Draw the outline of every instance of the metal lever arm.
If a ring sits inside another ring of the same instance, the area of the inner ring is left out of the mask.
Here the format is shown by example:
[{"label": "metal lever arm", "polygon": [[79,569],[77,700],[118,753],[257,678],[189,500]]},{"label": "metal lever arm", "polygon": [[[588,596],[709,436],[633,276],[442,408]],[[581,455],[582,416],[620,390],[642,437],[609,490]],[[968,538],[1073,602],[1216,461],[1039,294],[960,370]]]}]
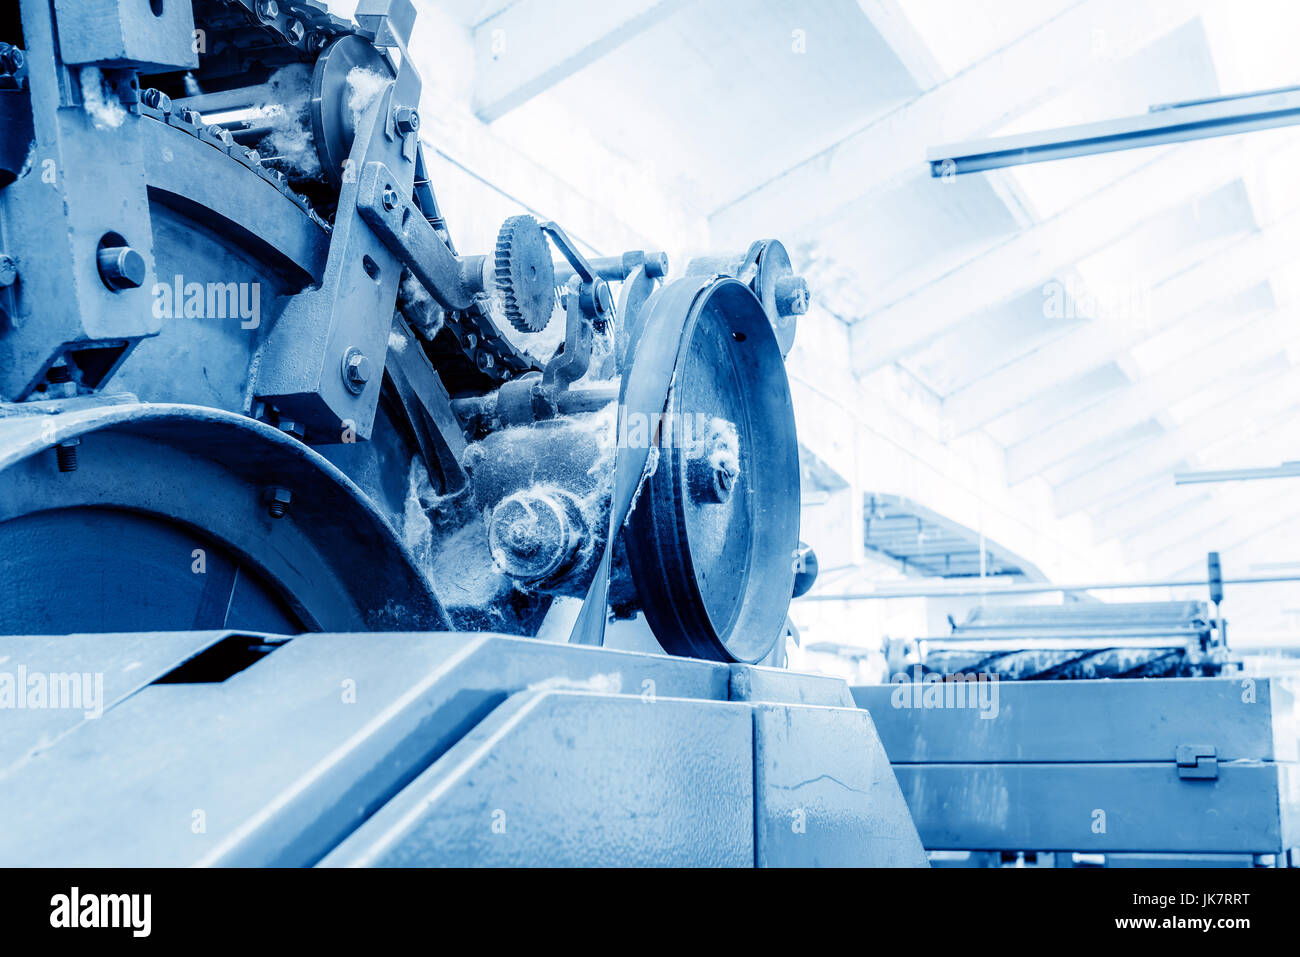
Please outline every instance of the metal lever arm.
[{"label": "metal lever arm", "polygon": [[382,162],[369,162],[362,169],[357,200],[358,212],[377,237],[404,263],[444,309],[459,312],[470,308],[475,296],[485,292],[485,256],[458,256],[453,253],[408,194],[397,184],[397,180]]}]

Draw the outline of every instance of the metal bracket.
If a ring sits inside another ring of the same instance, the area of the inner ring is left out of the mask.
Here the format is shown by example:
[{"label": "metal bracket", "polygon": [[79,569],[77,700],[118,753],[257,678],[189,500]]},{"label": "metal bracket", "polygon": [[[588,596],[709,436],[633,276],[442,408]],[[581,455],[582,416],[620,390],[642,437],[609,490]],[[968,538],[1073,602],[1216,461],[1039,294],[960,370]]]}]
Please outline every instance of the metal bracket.
[{"label": "metal bracket", "polygon": [[1202,780],[1213,780],[1219,777],[1215,746],[1203,745],[1180,745],[1175,748],[1175,757],[1178,775],[1181,779]]},{"label": "metal bracket", "polygon": [[548,362],[543,374],[543,385],[547,388],[566,388],[586,374],[591,360],[593,332],[603,332],[607,323],[614,318],[614,304],[607,283],[555,222],[541,223],[541,229],[548,234],[574,271],[567,281],[568,289],[566,308],[566,336],[561,350]]},{"label": "metal bracket", "polygon": [[475,295],[484,293],[484,256],[457,257],[448,247],[386,165],[380,162],[367,162],[361,173],[356,206],[361,217],[376,235],[411,271],[442,308],[451,311],[462,311],[469,308]]}]

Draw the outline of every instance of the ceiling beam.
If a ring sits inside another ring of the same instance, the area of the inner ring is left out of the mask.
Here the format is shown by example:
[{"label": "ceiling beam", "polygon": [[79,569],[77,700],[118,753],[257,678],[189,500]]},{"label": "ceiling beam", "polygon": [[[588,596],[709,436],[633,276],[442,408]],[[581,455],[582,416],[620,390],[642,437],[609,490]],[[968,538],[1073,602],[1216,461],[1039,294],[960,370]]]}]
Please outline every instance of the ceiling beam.
[{"label": "ceiling beam", "polygon": [[[852,329],[853,369],[859,375],[869,373],[934,340],[956,324],[1040,287],[1093,253],[1128,234],[1155,215],[1188,202],[1192,194],[1207,191],[1239,177],[1244,166],[1240,144],[1229,144],[1227,148],[1193,152],[1197,147],[1176,146],[1051,217],[1024,230],[931,283],[856,323]],[[945,186],[937,181],[933,187],[940,191]]]},{"label": "ceiling beam", "polygon": [[857,0],[858,6],[877,32],[898,58],[919,89],[926,92],[947,78],[925,42],[897,0]]},{"label": "ceiling beam", "polygon": [[1204,572],[1205,551],[1214,550],[1220,553],[1221,564],[1226,575],[1243,572],[1251,562],[1248,550],[1258,555],[1272,542],[1277,541],[1291,549],[1296,538],[1296,529],[1300,527],[1300,516],[1272,514],[1266,509],[1234,521],[1230,515],[1221,527],[1208,531],[1199,544],[1189,541],[1170,549],[1163,555],[1154,557],[1147,565],[1149,572],[1156,577],[1176,578],[1186,573]]},{"label": "ceiling beam", "polygon": [[1145,419],[1160,414],[1164,409],[1204,388],[1262,360],[1300,338],[1300,330],[1294,314],[1272,313],[1226,320],[1216,337],[1191,355],[1167,365],[1151,375],[1107,395],[1098,402],[1063,419],[1045,431],[1006,449],[1007,483],[1016,484]]},{"label": "ceiling beam", "polygon": [[1240,430],[1245,416],[1271,423],[1296,414],[1300,400],[1300,377],[1292,370],[1290,374],[1277,372],[1254,379],[1231,398],[1160,438],[1121,456],[1097,463],[1093,469],[1056,487],[1052,493],[1058,516],[1063,517],[1096,504],[1115,492],[1151,476],[1167,471],[1171,485],[1173,468],[1199,450]]},{"label": "ceiling beam", "polygon": [[604,0],[596,5],[584,0],[519,0],[475,26],[472,37],[477,58],[473,110],[482,121],[490,123],[547,90],[685,6],[690,0]]},{"label": "ceiling beam", "polygon": [[1275,488],[1270,494],[1255,497],[1251,504],[1244,504],[1243,500],[1215,496],[1194,508],[1184,509],[1176,520],[1165,522],[1142,533],[1125,539],[1123,544],[1126,554],[1132,559],[1138,561],[1167,554],[1172,549],[1189,548],[1188,542],[1198,542],[1224,528],[1231,532],[1231,525],[1250,521],[1264,510],[1275,519],[1300,511],[1300,504],[1293,510],[1286,508],[1288,501],[1296,499],[1295,488]]},{"label": "ceiling beam", "polygon": [[[937,138],[972,139],[993,132],[1082,79],[1110,71],[1112,60],[1127,56],[1197,15],[1199,6],[1193,0],[1135,4],[1128,0],[1087,0],[1073,6],[961,72],[716,211],[711,219],[712,234],[719,243],[747,241],[757,224],[764,224],[763,234],[787,234],[837,216],[844,206],[877,186],[925,169],[925,151]],[[1096,36],[1107,38],[1105,57],[1099,56],[1094,46]],[[1007,84],[1008,77],[1033,77],[1032,82]]]},{"label": "ceiling beam", "polygon": [[1092,517],[1093,539],[1094,544],[1124,539],[1128,536],[1177,520],[1186,510],[1196,508],[1212,500],[1213,493],[1206,491],[1192,497],[1172,486],[1164,475],[1145,485],[1137,495],[1115,504]]},{"label": "ceiling beam", "polygon": [[1069,334],[1053,340],[949,396],[943,403],[954,435],[963,435],[1018,407],[1061,382],[1116,359],[1132,347],[1180,321],[1222,310],[1231,297],[1295,262],[1295,250],[1300,248],[1300,210],[1291,212],[1276,223],[1246,235],[1151,289],[1144,321],[1133,321],[1132,317],[1090,321]]}]

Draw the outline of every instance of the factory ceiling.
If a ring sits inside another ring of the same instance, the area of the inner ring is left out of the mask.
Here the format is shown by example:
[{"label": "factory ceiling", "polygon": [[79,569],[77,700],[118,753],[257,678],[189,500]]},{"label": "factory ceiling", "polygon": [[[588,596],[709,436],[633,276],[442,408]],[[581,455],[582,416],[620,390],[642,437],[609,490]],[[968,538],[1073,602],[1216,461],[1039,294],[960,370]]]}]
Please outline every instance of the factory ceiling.
[{"label": "factory ceiling", "polygon": [[[443,7],[471,33],[479,61],[473,103],[479,118],[516,140],[555,116],[592,118],[587,134],[613,150],[670,176],[683,205],[706,217],[713,240],[722,244],[758,233],[782,236],[816,282],[818,302],[849,327],[851,370],[865,386],[880,376],[905,376],[937,404],[948,441],[981,432],[1003,449],[1008,486],[1049,486],[1057,517],[1085,515],[1097,542],[1120,542],[1126,561],[1158,578],[1199,575],[1206,550],[1216,548],[1239,574],[1285,562],[1300,522],[1300,498],[1287,481],[1175,486],[1176,470],[1270,465],[1300,456],[1300,376],[1295,375],[1300,239],[1300,133],[1293,128],[935,179],[923,161],[928,147],[1144,113],[1151,105],[1296,84],[1293,38],[1300,30],[1300,6],[1283,0],[1234,5],[1224,0],[978,0],[944,4],[887,0],[784,0],[625,0],[600,15],[566,18],[559,3],[454,0]],[[533,56],[489,71],[493,45],[525,34]],[[555,141],[537,139],[540,163]]]}]

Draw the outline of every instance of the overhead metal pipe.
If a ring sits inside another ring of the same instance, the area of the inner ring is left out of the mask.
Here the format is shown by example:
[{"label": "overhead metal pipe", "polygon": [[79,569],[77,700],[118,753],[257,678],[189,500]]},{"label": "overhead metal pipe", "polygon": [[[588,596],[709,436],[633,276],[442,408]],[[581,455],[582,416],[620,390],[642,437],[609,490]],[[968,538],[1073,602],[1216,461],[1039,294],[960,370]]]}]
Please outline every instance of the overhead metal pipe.
[{"label": "overhead metal pipe", "polygon": [[[1165,587],[1208,587],[1209,583],[1206,579],[1175,579],[1170,580],[1127,582],[1101,582],[1074,584],[1058,584],[1036,583],[995,586],[986,585],[949,588],[936,588],[932,586],[921,586],[909,588],[884,588],[867,592],[836,594],[807,594],[796,600],[805,602],[857,601],[920,597],[960,597],[1005,594],[1040,594],[1047,593]],[[1221,579],[1224,585],[1300,582],[1300,575],[1270,575]]]},{"label": "overhead metal pipe", "polygon": [[1056,129],[929,148],[927,155],[932,177],[938,178],[1040,162],[1244,133],[1300,123],[1300,88],[1288,87],[1267,91],[1151,107],[1147,114]]}]

